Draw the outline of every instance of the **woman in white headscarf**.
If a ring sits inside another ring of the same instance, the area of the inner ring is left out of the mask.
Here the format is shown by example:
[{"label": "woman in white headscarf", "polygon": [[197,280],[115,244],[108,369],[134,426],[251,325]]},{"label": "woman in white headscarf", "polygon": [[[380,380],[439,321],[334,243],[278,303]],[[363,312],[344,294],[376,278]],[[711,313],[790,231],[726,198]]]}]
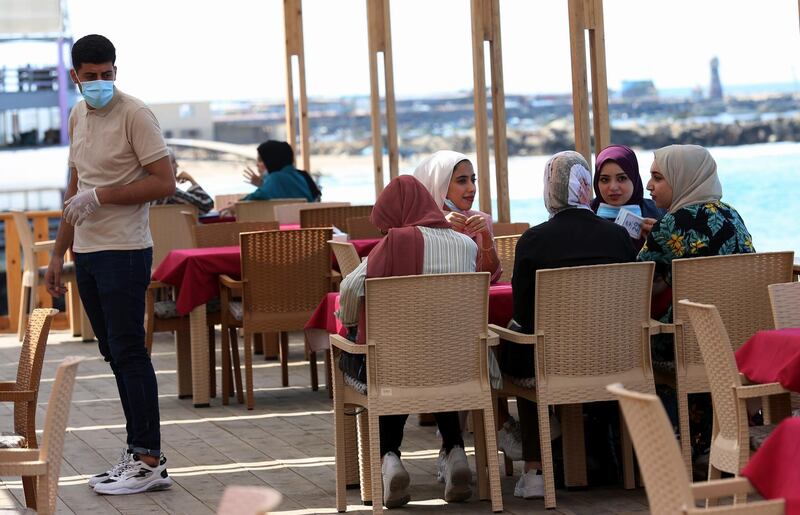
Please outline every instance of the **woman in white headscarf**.
[{"label": "woman in white headscarf", "polygon": [[[590,208],[592,197],[592,177],[585,159],[578,152],[566,151],[554,155],[546,164],[544,174],[544,203],[550,215],[549,220],[528,230],[521,236],[516,248],[515,263],[512,280],[514,307],[513,329],[526,333],[533,333],[536,270],[575,266],[630,262],[636,259],[636,251],[628,234],[624,228],[596,215]],[[537,409],[535,403],[522,398],[516,398],[522,442],[522,458],[525,462],[523,474],[516,485],[514,493],[515,497],[534,498],[543,497],[544,485],[541,470]],[[534,359],[532,346],[504,342],[499,349],[500,368],[511,381],[521,386],[530,385],[534,372],[533,367]]]},{"label": "woman in white headscarf", "polygon": [[471,209],[475,197],[476,189],[475,185],[476,177],[472,164],[464,154],[452,151],[438,151],[420,163],[413,174],[429,192],[439,208],[445,212],[445,217],[452,225],[453,229],[469,236],[475,241],[479,248],[478,263],[478,270],[492,272],[492,282],[497,281],[503,272],[494,245],[491,215]]}]

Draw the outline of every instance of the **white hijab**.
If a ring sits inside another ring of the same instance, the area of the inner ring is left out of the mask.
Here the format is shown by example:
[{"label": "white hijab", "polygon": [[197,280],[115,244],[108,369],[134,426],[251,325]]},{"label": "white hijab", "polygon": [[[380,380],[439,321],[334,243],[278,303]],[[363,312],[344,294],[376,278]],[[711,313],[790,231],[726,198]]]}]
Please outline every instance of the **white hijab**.
[{"label": "white hijab", "polygon": [[454,169],[458,163],[465,160],[469,160],[467,156],[458,152],[445,150],[446,151],[438,151],[421,162],[414,171],[413,176],[419,180],[432,196],[437,205],[441,211],[444,207],[444,201],[447,195],[451,179]]}]

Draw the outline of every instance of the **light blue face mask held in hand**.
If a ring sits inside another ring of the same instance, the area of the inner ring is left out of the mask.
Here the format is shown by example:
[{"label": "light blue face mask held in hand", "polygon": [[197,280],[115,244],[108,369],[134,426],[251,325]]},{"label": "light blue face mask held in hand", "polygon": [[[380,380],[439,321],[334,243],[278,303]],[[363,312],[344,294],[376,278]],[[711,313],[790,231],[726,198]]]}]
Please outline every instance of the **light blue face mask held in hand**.
[{"label": "light blue face mask held in hand", "polygon": [[114,81],[108,80],[97,80],[80,83],[81,91],[83,97],[89,106],[96,109],[100,109],[106,106],[112,100],[114,93]]},{"label": "light blue face mask held in hand", "polygon": [[612,220],[616,219],[621,208],[623,208],[640,217],[642,217],[640,205],[634,205],[636,204],[620,206],[614,206],[604,203],[600,203],[597,210],[597,215],[602,218]]},{"label": "light blue face mask held in hand", "polygon": [[454,202],[447,198],[444,199],[444,204],[450,211],[455,212],[461,212],[461,209],[458,208],[454,203]]}]

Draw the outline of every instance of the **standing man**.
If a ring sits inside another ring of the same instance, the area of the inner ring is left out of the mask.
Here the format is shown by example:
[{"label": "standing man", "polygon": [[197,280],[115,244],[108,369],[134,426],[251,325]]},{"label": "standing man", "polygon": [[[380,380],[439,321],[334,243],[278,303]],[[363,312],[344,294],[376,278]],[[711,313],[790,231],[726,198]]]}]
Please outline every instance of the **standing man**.
[{"label": "standing man", "polygon": [[166,470],[166,459],[160,449],[160,423],[156,375],[144,344],[144,324],[145,294],[150,280],[152,259],[152,241],[149,229],[148,205],[150,201],[172,195],[175,188],[175,179],[158,121],[143,102],[116,89],[115,47],[102,35],[88,35],[75,42],[72,48],[72,80],[79,88],[85,101],[75,106],[69,118],[70,149],[69,154],[70,179],[65,196],[65,206],[53,253],[45,278],[46,287],[52,295],[59,296],[66,292],[60,278],[64,253],[71,247],[75,255],[77,282],[81,300],[99,342],[100,351],[114,373],[126,422],[127,446],[112,469],[90,478],[89,483],[99,494],[129,494],[168,488],[173,484]]}]

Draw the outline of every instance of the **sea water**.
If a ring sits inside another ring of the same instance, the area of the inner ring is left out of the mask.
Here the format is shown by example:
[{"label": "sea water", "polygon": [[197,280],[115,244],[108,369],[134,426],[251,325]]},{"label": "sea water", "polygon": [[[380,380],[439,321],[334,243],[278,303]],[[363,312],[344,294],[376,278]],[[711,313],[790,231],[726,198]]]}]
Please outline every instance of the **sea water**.
[{"label": "sea water", "polygon": [[[800,213],[800,143],[772,143],[733,147],[709,148],[716,161],[723,190],[723,200],[738,209],[752,236],[755,247],[760,251],[793,250],[800,256],[800,231],[797,226]],[[28,209],[57,209],[60,203],[58,189],[63,188],[66,181],[66,162],[68,149],[64,146],[43,149],[0,152],[0,210],[25,208],[23,194],[2,195],[2,191],[31,188],[54,188],[28,196]],[[549,156],[510,157],[508,161],[511,220],[535,225],[548,219],[542,197],[542,179],[544,166]],[[312,169],[322,173],[320,182],[325,201],[348,201],[354,204],[372,204],[375,198],[371,159],[315,160],[326,163],[317,167],[312,157]],[[241,172],[244,164],[226,163],[211,164],[180,160],[181,166],[191,172],[202,186],[212,195],[250,191],[254,188],[242,183]],[[653,159],[653,151],[637,151],[640,169],[645,182]],[[410,160],[401,167],[401,173],[411,173],[417,160]],[[491,189],[496,193],[495,177],[492,169]],[[474,208],[480,206],[477,198]]]}]

